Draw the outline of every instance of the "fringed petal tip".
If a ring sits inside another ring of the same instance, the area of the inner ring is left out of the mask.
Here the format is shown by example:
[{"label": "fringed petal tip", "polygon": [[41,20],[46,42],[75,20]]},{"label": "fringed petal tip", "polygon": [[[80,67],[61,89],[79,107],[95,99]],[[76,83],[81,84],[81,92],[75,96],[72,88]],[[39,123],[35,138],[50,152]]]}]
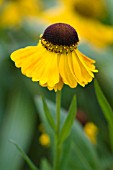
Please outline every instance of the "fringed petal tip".
[{"label": "fringed petal tip", "polygon": [[53,90],[56,92],[59,91],[61,91],[63,87],[63,83],[64,84],[62,80],[61,80],[56,84],[55,84],[52,86],[48,86],[48,84],[47,83],[43,84],[40,83],[40,80],[39,83],[42,87],[47,87],[50,91]]}]

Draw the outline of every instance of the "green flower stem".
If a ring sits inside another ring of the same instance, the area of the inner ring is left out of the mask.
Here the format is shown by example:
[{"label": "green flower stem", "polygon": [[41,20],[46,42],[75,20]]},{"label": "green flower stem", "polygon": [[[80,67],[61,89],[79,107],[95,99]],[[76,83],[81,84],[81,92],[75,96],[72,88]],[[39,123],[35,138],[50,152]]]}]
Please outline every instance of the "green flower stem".
[{"label": "green flower stem", "polygon": [[56,96],[56,125],[55,140],[55,146],[54,161],[54,165],[53,169],[55,170],[59,170],[60,163],[61,153],[61,147],[59,143],[59,139],[60,127],[60,114],[61,100],[61,91],[57,91]]}]

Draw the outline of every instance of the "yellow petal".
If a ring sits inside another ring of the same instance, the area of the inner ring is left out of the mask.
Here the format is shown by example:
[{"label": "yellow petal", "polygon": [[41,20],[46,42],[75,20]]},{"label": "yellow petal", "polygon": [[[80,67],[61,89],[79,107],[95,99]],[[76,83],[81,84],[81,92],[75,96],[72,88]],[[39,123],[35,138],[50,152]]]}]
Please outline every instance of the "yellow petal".
[{"label": "yellow petal", "polygon": [[[84,66],[88,72],[93,78],[94,76],[95,75],[91,72],[97,72],[97,70],[95,68],[94,63],[93,65],[94,61],[94,60],[91,59],[82,54],[77,48],[75,51],[75,52],[78,57],[80,61]],[[92,62],[93,62],[93,63],[92,64]]]},{"label": "yellow petal", "polygon": [[[40,49],[38,46],[31,46],[29,47],[23,48],[12,53],[11,58],[14,62],[15,60],[15,64],[17,67],[21,67],[21,70],[23,74],[29,77],[33,77],[35,71],[36,71],[38,63],[40,63],[41,59],[41,55],[46,51],[44,49],[42,52],[42,54],[41,54]],[[40,68],[41,67],[37,68],[40,69]]]},{"label": "yellow petal", "polygon": [[59,91],[63,88],[63,84],[64,84],[61,78],[60,79],[59,83],[57,83],[54,87],[55,93],[58,89]]},{"label": "yellow petal", "polygon": [[[16,61],[16,64],[18,60],[21,64],[21,60],[22,62],[25,58],[25,61],[29,55],[30,56],[36,52],[37,50],[37,46],[31,46],[24,48],[14,51],[11,55],[11,59],[14,61]],[[17,64],[17,67],[21,67],[22,66]]]},{"label": "yellow petal", "polygon": [[70,65],[71,68],[72,66],[73,71],[78,83],[83,86],[84,86],[84,84],[82,76],[81,68],[80,63],[78,58],[73,51],[71,55],[70,53],[70,57],[72,58],[72,62],[70,62],[71,67]]},{"label": "yellow petal", "polygon": [[45,61],[44,62],[45,68],[42,74],[42,76],[40,80],[40,84],[44,84],[46,83],[49,85],[47,86],[54,87],[55,84],[59,82],[59,77],[58,62],[58,56],[57,54],[52,52],[46,51],[46,57],[44,59]]},{"label": "yellow petal", "polygon": [[59,58],[60,57],[59,54],[48,51],[42,46],[40,42],[39,42],[38,46],[32,46],[24,48],[23,48],[12,53],[11,58],[14,62],[15,60],[15,64],[17,67],[21,67],[21,70],[23,74],[27,76],[32,78],[32,81],[39,81],[40,85],[45,86],[51,87],[53,89],[57,87],[56,83],[57,84],[58,84],[60,80],[59,75],[59,70],[58,66]]},{"label": "yellow petal", "polygon": [[[92,77],[89,73],[89,70],[85,68],[84,63],[82,63],[79,57],[79,55],[77,55],[78,53],[77,54],[74,50],[72,54],[73,58],[73,66],[75,74],[75,76],[76,74],[79,81],[79,84],[83,86],[84,86],[93,79],[92,78],[93,74]],[[78,71],[76,68],[77,68],[76,66],[77,62],[80,69],[81,73],[79,76]]]},{"label": "yellow petal", "polygon": [[60,58],[59,64],[59,68],[60,74],[63,80],[63,82],[73,88],[77,86],[77,82],[75,77],[72,73],[69,66],[68,61],[68,57],[70,57],[69,54],[65,55],[67,54],[62,54]]},{"label": "yellow petal", "polygon": [[89,58],[80,52],[81,51],[75,50],[78,51],[79,55],[80,53],[79,57],[82,62],[87,66],[90,71],[94,72],[98,72],[98,71],[95,67],[94,62],[95,64],[95,60],[93,60]]},{"label": "yellow petal", "polygon": [[49,90],[53,90],[54,88],[55,92],[58,90],[60,91],[63,87],[63,83],[64,84],[61,78],[60,77],[60,81],[56,84],[55,85],[54,87],[47,86]]}]

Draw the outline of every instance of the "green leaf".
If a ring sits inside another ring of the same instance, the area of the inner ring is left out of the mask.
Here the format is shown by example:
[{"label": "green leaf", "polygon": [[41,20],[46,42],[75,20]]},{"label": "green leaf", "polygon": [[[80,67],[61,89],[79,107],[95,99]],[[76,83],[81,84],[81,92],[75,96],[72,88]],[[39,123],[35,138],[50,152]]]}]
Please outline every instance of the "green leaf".
[{"label": "green leaf", "polygon": [[44,112],[49,124],[54,131],[56,127],[55,124],[55,123],[49,109],[43,97],[42,98],[43,104]]},{"label": "green leaf", "polygon": [[108,122],[111,124],[113,123],[113,111],[110,105],[104,95],[97,81],[97,80],[94,81],[95,87],[95,88],[97,99],[105,116]]},{"label": "green leaf", "polygon": [[75,121],[75,115],[77,110],[77,106],[76,102],[77,104],[76,100],[76,96],[74,96],[71,103],[70,107],[69,112],[64,123],[60,133],[60,144],[64,142],[65,139],[69,136],[71,129],[73,125],[74,119]]},{"label": "green leaf", "polygon": [[21,154],[23,158],[27,163],[29,166],[31,170],[39,170],[32,162],[26,154],[14,140],[10,140],[16,147]]},{"label": "green leaf", "polygon": [[[22,80],[21,80],[17,78],[19,82],[14,81],[15,83],[11,83],[8,79],[9,85],[5,79],[6,83],[7,84],[2,84],[1,89],[3,91],[3,98],[1,98],[1,94],[0,92],[0,97],[4,103],[0,103],[0,104],[4,105],[1,108],[0,113],[2,110],[3,117],[2,115],[3,123],[1,120],[1,124],[0,143],[0,170],[14,170],[21,169],[22,163],[22,158],[19,153],[17,149],[9,142],[9,139],[12,139],[18,143],[23,149],[23,150],[28,151],[36,126],[37,121],[36,116],[36,112],[33,101],[33,98],[31,98],[31,95]],[[7,69],[6,73],[10,72],[8,67],[9,67],[7,64],[8,71]],[[12,78],[16,79],[16,75]],[[9,77],[11,78],[9,73],[8,76]],[[6,77],[7,75],[3,75]],[[10,86],[12,84],[12,87]],[[7,93],[7,95],[4,94]],[[5,103],[5,108],[4,106]]]},{"label": "green leaf", "polygon": [[43,158],[45,159],[42,159],[41,164],[41,170],[51,170],[51,167],[47,159]]},{"label": "green leaf", "polygon": [[73,150],[75,150],[75,151],[78,156],[78,161],[81,162],[82,162],[82,166],[83,166],[85,170],[91,170],[92,169],[90,165],[86,159],[84,159],[84,155],[82,154],[81,149],[82,148],[78,147],[75,148],[74,142],[73,140],[72,145]]},{"label": "green leaf", "polygon": [[[82,128],[77,120],[75,120],[74,124],[73,122],[72,132],[70,135],[70,136],[63,145],[63,150],[62,154],[61,167],[62,170],[71,170],[75,169],[80,170],[103,170],[100,157],[98,157],[95,147],[93,146],[84,133],[83,128]],[[54,137],[54,133],[53,132],[48,125],[48,123],[43,111],[43,104],[41,99],[38,95],[35,99],[36,104],[38,111],[39,114],[42,121],[43,122],[48,134],[50,135],[51,139],[55,138]],[[56,107],[54,103],[49,100],[46,101],[48,106],[51,110],[52,115],[55,121],[56,117],[55,115],[56,111]],[[61,109],[61,124],[64,124],[65,118],[66,120],[67,111],[65,111],[62,107]],[[80,155],[78,155],[78,150],[75,149],[78,148],[79,148],[80,154],[84,155],[83,156],[81,160],[80,158]],[[51,147],[52,151],[54,150],[53,143],[54,141],[51,140]],[[86,161],[88,163],[84,166],[85,165],[81,163]],[[73,140],[73,145],[71,145],[72,143]],[[53,156],[52,153],[51,155]],[[64,158],[65,156],[65,160]]]},{"label": "green leaf", "polygon": [[111,142],[112,149],[113,151],[113,111],[111,107],[103,93],[96,79],[94,83],[95,87],[95,88],[97,99],[99,103],[105,117],[108,123],[109,127],[109,134]]}]

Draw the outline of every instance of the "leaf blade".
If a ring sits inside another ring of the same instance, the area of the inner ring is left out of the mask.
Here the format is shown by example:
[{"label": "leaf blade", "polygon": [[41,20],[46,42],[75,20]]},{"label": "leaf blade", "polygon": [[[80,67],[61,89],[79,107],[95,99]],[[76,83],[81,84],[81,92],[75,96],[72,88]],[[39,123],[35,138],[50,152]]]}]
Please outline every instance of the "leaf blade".
[{"label": "leaf blade", "polygon": [[104,114],[104,115],[109,123],[112,124],[113,123],[112,119],[113,121],[113,111],[111,107],[103,93],[96,79],[94,82],[96,95],[97,97],[97,99],[99,103]]},{"label": "leaf blade", "polygon": [[[99,170],[103,170],[103,168],[101,164],[101,159],[99,158],[95,149],[84,133],[82,128],[78,121],[76,119],[74,123],[73,122],[72,132],[70,136],[64,144],[64,148],[63,151],[65,156],[65,160],[63,156],[62,161],[62,165],[61,169],[64,170],[71,170],[76,169],[83,170],[86,168],[80,164],[82,163],[80,162],[78,157],[78,153],[76,153],[76,149],[73,150],[73,147],[69,147],[73,140],[74,142],[74,148],[79,147],[80,147],[80,150],[84,156],[85,162],[86,160],[88,164],[92,169]],[[41,119],[44,124],[46,129],[52,140],[54,136],[53,132],[48,125],[47,119],[45,117],[43,110],[43,104],[41,99],[38,95],[35,100],[37,108]],[[54,118],[54,120],[56,119],[55,115],[56,111],[56,107],[54,103],[51,101],[47,99],[47,103],[49,108],[51,108],[52,114]],[[67,111],[62,108],[61,109],[61,124],[64,124],[65,118],[66,120],[67,112]],[[54,148],[52,144],[52,152]],[[87,167],[86,170],[88,169]],[[53,140],[52,142],[54,142]]]},{"label": "leaf blade", "polygon": [[60,142],[59,142],[61,145],[68,136],[71,130],[73,123],[74,122],[77,109],[76,98],[76,96],[74,96],[71,103],[69,110],[68,116],[66,118],[60,133],[60,137],[58,138],[60,138]]},{"label": "leaf blade", "polygon": [[29,166],[31,170],[39,170],[32,162],[26,154],[15,141],[10,139],[10,142],[14,144],[22,156],[25,161],[26,161]]},{"label": "leaf blade", "polygon": [[112,151],[113,149],[113,111],[109,103],[103,93],[96,79],[94,82],[96,95],[97,97],[97,99],[101,108],[106,119],[108,123],[109,133],[110,140]]},{"label": "leaf blade", "polygon": [[43,106],[44,112],[49,124],[54,131],[55,131],[56,128],[55,123],[49,109],[44,98],[42,97]]}]

